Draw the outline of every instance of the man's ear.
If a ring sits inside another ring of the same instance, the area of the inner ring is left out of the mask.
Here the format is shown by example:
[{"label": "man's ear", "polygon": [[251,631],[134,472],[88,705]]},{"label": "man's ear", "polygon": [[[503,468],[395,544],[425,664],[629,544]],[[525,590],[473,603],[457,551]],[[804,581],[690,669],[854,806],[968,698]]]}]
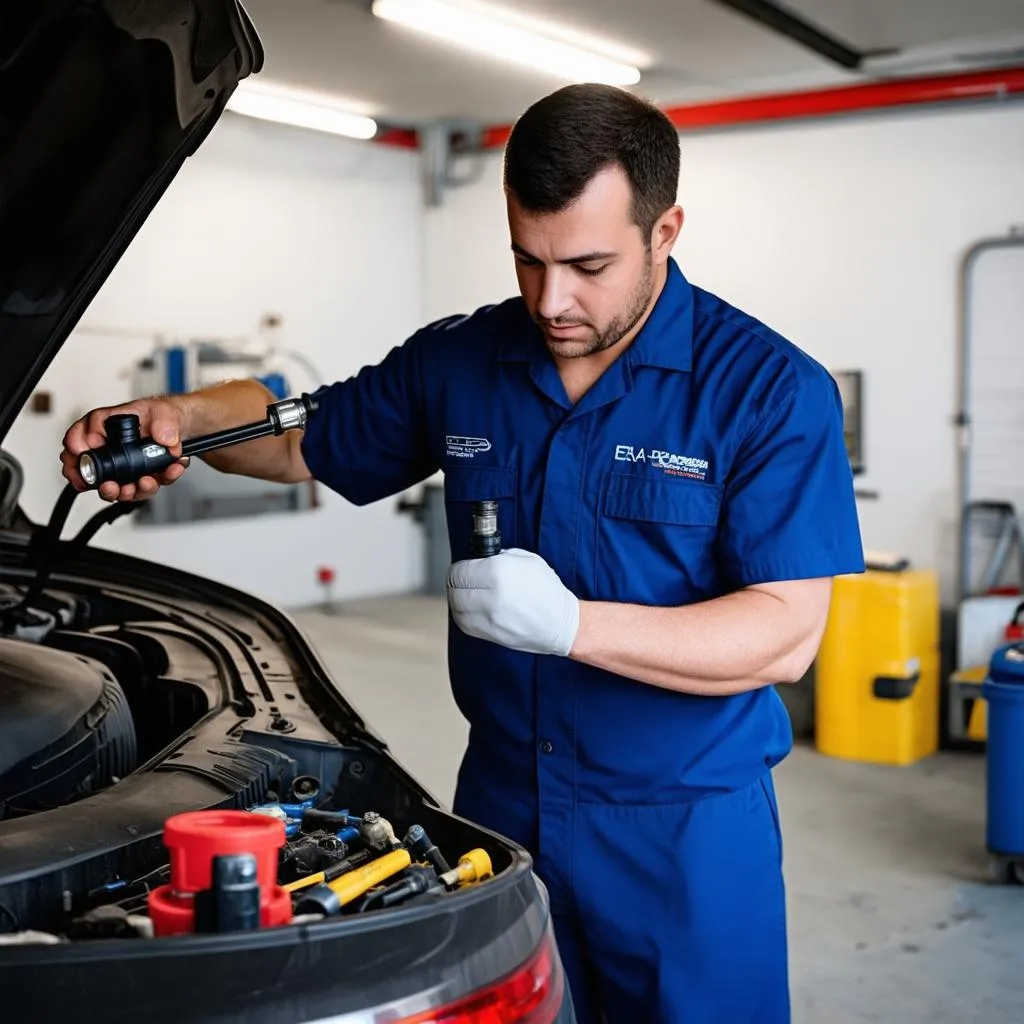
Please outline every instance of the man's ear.
[{"label": "man's ear", "polygon": [[652,257],[656,263],[661,263],[667,260],[680,234],[684,220],[684,211],[680,206],[676,205],[667,210],[656,222],[652,231],[651,245]]}]

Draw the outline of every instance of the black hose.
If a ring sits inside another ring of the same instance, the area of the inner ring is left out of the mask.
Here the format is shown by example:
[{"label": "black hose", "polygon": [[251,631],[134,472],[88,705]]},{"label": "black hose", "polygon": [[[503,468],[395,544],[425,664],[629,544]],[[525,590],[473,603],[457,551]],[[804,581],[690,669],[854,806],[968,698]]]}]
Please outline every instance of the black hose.
[{"label": "black hose", "polygon": [[9,919],[13,925],[13,931],[17,932],[21,930],[19,920],[13,911],[3,903],[0,903],[0,909]]},{"label": "black hose", "polygon": [[137,502],[120,502],[103,509],[92,517],[71,541],[65,559],[69,560],[77,555],[105,525],[110,525],[118,519],[132,513],[143,505],[143,501]]},{"label": "black hose", "polygon": [[331,812],[308,807],[302,814],[301,824],[303,831],[310,832],[321,830],[336,831],[346,827],[352,823],[350,816],[346,813]]},{"label": "black hose", "polygon": [[[73,504],[79,492],[69,483],[65,487],[54,506],[49,522],[34,535],[28,546],[27,562],[35,564],[36,574],[19,603],[0,614],[7,619],[14,617],[18,611],[27,609],[40,598],[57,563],[57,553],[61,534],[69,516]],[[133,512],[141,506],[142,502],[123,502],[114,504],[96,513],[74,537],[63,554],[61,561],[72,560],[85,548],[100,529]]]},{"label": "black hose", "polygon": [[68,483],[63,490],[54,505],[48,523],[34,534],[29,543],[26,557],[27,563],[35,565],[36,573],[35,577],[29,585],[20,603],[6,610],[3,614],[5,618],[11,618],[19,611],[28,607],[41,595],[52,571],[55,553],[61,534],[78,493],[72,484]]},{"label": "black hose", "polygon": [[7,527],[13,523],[24,481],[24,472],[20,463],[14,456],[7,452],[0,451],[0,527]]}]

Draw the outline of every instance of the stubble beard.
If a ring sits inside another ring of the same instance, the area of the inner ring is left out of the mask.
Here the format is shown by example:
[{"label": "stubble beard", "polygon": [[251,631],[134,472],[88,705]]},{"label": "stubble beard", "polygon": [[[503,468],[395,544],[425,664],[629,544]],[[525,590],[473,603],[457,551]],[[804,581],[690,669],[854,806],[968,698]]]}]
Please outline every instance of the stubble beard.
[{"label": "stubble beard", "polygon": [[[600,330],[589,323],[578,323],[582,336],[569,339],[553,337],[545,330],[545,326],[564,326],[558,320],[540,324],[549,349],[555,357],[566,359],[587,357],[611,348],[632,332],[647,310],[653,293],[654,276],[652,261],[648,252],[644,273],[622,314],[616,317]],[[572,326],[576,326],[577,322],[571,321]]]}]

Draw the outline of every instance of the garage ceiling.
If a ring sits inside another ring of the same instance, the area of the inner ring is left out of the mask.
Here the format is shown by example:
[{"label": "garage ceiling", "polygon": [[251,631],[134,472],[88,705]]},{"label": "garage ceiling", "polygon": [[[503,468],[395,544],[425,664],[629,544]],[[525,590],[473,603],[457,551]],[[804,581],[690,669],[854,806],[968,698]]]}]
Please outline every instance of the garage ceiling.
[{"label": "garage ceiling", "polygon": [[[542,18],[646,52],[653,60],[635,91],[665,105],[760,92],[857,83],[895,75],[958,71],[1024,64],[1024,0],[792,0],[781,7],[851,50],[868,54],[857,68],[843,67],[736,9],[781,6],[750,0],[490,0],[510,10]],[[356,112],[368,114],[384,124],[417,126],[441,119],[489,124],[510,122],[533,100],[565,83],[560,79],[500,64],[372,16],[368,0],[243,0],[267,48],[263,80],[329,93]]]}]

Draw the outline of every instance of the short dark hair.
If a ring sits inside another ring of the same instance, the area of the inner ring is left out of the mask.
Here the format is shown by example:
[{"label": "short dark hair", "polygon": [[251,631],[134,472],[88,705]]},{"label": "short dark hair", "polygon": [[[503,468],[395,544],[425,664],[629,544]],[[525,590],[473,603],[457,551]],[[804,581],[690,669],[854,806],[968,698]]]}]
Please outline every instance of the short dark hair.
[{"label": "short dark hair", "polygon": [[616,163],[624,170],[632,187],[632,215],[648,243],[656,220],[677,201],[680,167],[679,134],[667,116],[651,103],[617,87],[600,84],[577,84],[562,88],[532,104],[514,124],[504,154],[504,185],[522,207],[533,212],[559,212],[580,196],[597,173]]}]

